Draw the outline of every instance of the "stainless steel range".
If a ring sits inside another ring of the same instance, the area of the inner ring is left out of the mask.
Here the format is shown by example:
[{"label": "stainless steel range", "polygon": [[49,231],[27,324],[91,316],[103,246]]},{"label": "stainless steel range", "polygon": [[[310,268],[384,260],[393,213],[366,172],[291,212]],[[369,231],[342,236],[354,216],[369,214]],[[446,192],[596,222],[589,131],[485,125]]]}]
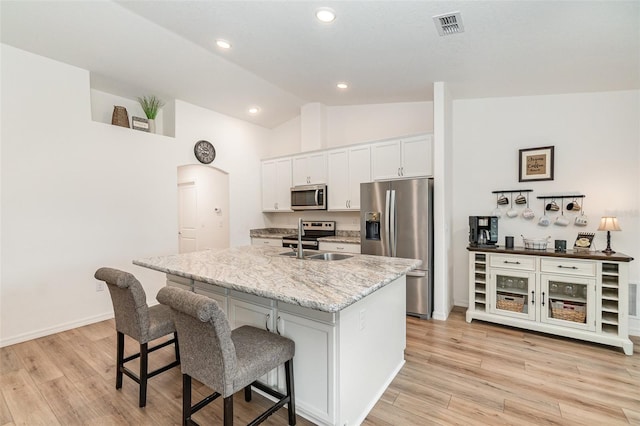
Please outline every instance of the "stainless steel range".
[{"label": "stainless steel range", "polygon": [[[307,249],[318,250],[319,244],[318,239],[323,237],[334,236],[336,235],[335,225],[336,221],[303,221],[302,223],[304,232],[304,236],[302,236],[302,245],[303,249]],[[283,237],[282,242],[283,247],[292,248],[290,247],[297,248],[298,244],[298,234],[291,234]]]}]

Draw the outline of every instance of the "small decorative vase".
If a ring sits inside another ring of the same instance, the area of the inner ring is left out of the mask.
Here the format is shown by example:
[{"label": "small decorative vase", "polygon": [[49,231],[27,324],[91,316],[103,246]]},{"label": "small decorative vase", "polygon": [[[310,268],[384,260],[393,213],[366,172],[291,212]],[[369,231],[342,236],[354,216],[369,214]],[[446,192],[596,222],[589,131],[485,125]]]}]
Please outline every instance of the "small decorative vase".
[{"label": "small decorative vase", "polygon": [[112,115],[112,125],[115,125],[130,128],[130,125],[127,111],[125,107],[121,106],[115,106]]},{"label": "small decorative vase", "polygon": [[155,119],[148,119],[149,131],[151,133],[156,133],[156,130]]}]

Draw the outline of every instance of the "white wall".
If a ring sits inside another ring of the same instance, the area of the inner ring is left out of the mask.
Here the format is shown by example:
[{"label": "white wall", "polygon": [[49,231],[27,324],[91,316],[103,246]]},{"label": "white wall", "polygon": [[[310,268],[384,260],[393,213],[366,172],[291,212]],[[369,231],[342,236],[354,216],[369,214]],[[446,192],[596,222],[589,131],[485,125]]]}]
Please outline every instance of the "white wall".
[{"label": "white wall", "polygon": [[[330,106],[323,108],[326,115],[326,148],[330,148],[423,133],[429,133],[433,131],[433,102],[408,102],[399,103],[341,106]],[[302,129],[301,118],[299,116],[273,129],[272,142],[267,153],[267,157],[273,157],[294,154],[303,151],[301,139]]]},{"label": "white wall", "polygon": [[453,122],[452,99],[446,83],[437,81],[434,85],[434,196],[434,305],[433,319],[446,320],[454,304],[454,286],[452,244],[452,233],[453,167],[453,151],[452,147],[453,135]]},{"label": "white wall", "polygon": [[248,229],[264,226],[259,210],[259,159],[268,140],[269,130],[180,102],[176,106],[176,139],[91,121],[89,72],[1,44],[1,183],[1,214],[0,345],[4,346],[112,316],[111,302],[107,291],[97,292],[93,274],[98,267],[107,265],[133,272],[143,283],[150,303],[155,303],[155,293],[164,283],[162,274],[133,266],[131,259],[177,252],[177,166],[196,163],[192,147],[198,139],[209,138],[218,150],[216,165],[230,173],[230,187],[238,194],[231,199],[231,245],[249,244]]},{"label": "white wall", "polygon": [[[504,189],[534,189],[530,200],[537,217],[542,214],[543,202],[534,197],[547,194],[578,193],[585,194],[584,209],[590,221],[586,228],[549,226],[545,228],[521,218],[503,218],[499,220],[499,243],[504,244],[504,235],[515,235],[518,246],[523,244],[520,235],[536,237],[550,236],[554,239],[565,239],[571,247],[579,231],[596,232],[595,247],[601,251],[606,245],[606,233],[596,231],[601,215],[613,215],[618,217],[622,232],[612,232],[612,248],[636,258],[630,265],[630,277],[633,282],[640,282],[640,166],[639,162],[640,138],[640,91],[614,92],[465,100],[454,101],[453,194],[454,304],[467,306],[468,300],[467,254],[468,232],[468,215],[488,215],[495,207],[495,197],[490,191]],[[555,145],[555,179],[550,181],[518,183],[518,149]]]},{"label": "white wall", "polygon": [[264,157],[268,149],[271,130],[209,110],[180,101],[176,101],[176,138],[185,144],[191,163],[196,162],[193,152],[193,146],[198,140],[203,139],[210,141],[216,149],[216,158],[212,165],[229,173],[230,215],[230,246],[250,245],[249,229],[264,226],[261,212],[261,178],[260,159]]}]

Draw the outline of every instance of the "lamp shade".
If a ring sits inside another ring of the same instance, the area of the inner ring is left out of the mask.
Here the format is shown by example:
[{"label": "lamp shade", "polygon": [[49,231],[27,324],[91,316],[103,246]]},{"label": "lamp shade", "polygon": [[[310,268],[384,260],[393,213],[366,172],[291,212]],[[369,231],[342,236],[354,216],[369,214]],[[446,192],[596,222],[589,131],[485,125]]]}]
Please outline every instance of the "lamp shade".
[{"label": "lamp shade", "polygon": [[621,231],[621,229],[618,223],[618,221],[616,217],[602,217],[598,228],[598,231]]}]

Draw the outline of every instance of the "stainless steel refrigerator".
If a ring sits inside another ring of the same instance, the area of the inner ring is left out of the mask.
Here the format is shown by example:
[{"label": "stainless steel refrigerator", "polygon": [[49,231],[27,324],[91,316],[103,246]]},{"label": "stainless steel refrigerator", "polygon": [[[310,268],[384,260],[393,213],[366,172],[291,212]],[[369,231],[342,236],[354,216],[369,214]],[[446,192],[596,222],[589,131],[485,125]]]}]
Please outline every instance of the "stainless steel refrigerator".
[{"label": "stainless steel refrigerator", "polygon": [[421,259],[423,263],[419,268],[408,273],[407,278],[406,304],[407,314],[427,319],[432,317],[433,307],[433,178],[417,178],[415,179],[380,181],[369,183],[362,183],[360,188],[361,194],[361,250],[362,254]]}]

